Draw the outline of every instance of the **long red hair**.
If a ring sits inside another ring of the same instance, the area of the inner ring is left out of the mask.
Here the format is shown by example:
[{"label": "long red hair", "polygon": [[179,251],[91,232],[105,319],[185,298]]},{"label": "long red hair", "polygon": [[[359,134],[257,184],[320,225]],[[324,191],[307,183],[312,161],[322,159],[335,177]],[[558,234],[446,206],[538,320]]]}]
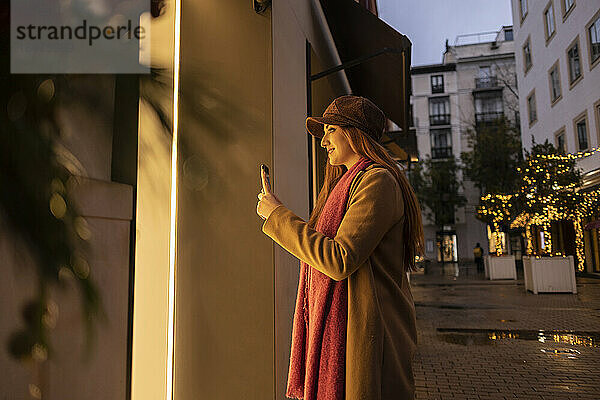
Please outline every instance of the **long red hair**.
[{"label": "long red hair", "polygon": [[[423,247],[424,239],[420,206],[418,200],[403,171],[397,163],[393,160],[384,147],[360,129],[353,127],[341,127],[342,132],[349,142],[351,148],[355,153],[365,157],[385,167],[397,180],[403,196],[405,217],[404,228],[404,261],[405,271],[417,271],[418,269],[415,264],[417,256],[423,255]],[[347,169],[344,165],[335,166],[327,162],[325,166],[324,183],[320,191],[314,208],[308,222],[313,229],[331,191]]]}]

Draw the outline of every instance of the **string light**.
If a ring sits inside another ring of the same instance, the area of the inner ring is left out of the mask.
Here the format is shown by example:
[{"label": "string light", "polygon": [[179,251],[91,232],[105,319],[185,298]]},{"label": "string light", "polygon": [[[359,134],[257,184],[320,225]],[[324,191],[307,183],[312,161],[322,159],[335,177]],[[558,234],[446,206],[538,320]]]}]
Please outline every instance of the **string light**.
[{"label": "string light", "polygon": [[[600,146],[589,151],[563,155],[553,154],[541,154],[530,156],[525,166],[517,169],[521,177],[521,186],[517,194],[488,194],[480,198],[480,204],[477,209],[478,218],[493,228],[492,236],[494,240],[496,255],[502,255],[501,226],[507,224],[512,228],[525,228],[526,254],[538,257],[542,255],[555,256],[566,256],[553,244],[552,223],[565,220],[572,221],[575,234],[575,244],[579,270],[583,270],[585,258],[583,225],[586,218],[590,217],[600,209],[600,190],[585,192],[580,191],[580,179],[575,167],[575,161],[592,155],[600,151]],[[534,247],[533,229],[536,225],[543,235],[544,245],[539,252]],[[524,211],[515,216],[516,201],[520,201]]]},{"label": "string light", "polygon": [[[521,174],[522,184],[518,194],[523,203],[524,211],[513,219],[510,228],[524,228],[527,243],[526,252],[529,255],[565,256],[561,251],[554,250],[551,226],[552,222],[567,220],[572,221],[575,234],[576,255],[578,262],[578,270],[583,271],[585,258],[584,243],[583,222],[600,208],[600,190],[585,192],[580,191],[580,180],[575,169],[575,160],[592,155],[600,150],[596,148],[591,151],[565,155],[534,155],[527,160],[527,164],[523,169],[517,168]],[[532,226],[539,226],[543,232],[544,246],[539,255],[533,247]]]},{"label": "string light", "polygon": [[477,208],[477,214],[479,219],[493,226],[492,235],[494,241],[496,256],[501,256],[503,252],[501,236],[501,225],[508,223],[510,218],[513,206],[512,200],[515,195],[488,194],[480,198],[480,204]]},{"label": "string light", "polygon": [[552,154],[540,154],[535,156],[542,159],[558,159],[562,160],[567,159],[571,159],[575,160],[583,158],[588,157],[600,151],[600,147],[596,147],[588,151],[582,151],[575,153],[562,155]]}]

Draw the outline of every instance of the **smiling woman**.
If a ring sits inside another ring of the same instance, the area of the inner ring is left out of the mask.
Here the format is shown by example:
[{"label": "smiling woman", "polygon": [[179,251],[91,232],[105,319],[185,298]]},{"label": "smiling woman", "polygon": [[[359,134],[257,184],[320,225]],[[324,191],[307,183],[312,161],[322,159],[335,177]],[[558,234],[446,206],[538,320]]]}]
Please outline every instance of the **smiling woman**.
[{"label": "smiling woman", "polygon": [[308,132],[321,139],[321,145],[328,153],[324,183],[309,221],[304,221],[281,203],[265,184],[257,209],[265,219],[262,231],[302,262],[293,325],[290,362],[286,394],[288,398],[348,400],[414,399],[415,386],[412,370],[412,360],[417,340],[415,311],[407,273],[415,269],[415,256],[422,254],[423,236],[420,211],[416,197],[402,171],[379,142],[384,131],[385,117],[378,107],[366,98],[348,95],[337,98],[326,109],[322,117],[310,117],[305,121]]}]

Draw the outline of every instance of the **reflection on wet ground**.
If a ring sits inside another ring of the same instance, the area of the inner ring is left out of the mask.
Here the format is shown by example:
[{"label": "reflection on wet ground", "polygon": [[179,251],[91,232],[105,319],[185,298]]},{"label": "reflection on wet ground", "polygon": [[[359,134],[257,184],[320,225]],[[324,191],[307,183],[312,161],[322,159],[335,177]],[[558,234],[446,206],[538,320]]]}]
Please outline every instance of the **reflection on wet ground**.
[{"label": "reflection on wet ground", "polygon": [[[451,328],[437,328],[437,338],[441,341],[449,343],[465,345],[490,345],[496,343],[501,340],[520,340],[537,341],[541,343],[561,343],[565,344],[589,347],[600,347],[600,332],[558,331],[560,330],[521,330],[517,329],[503,330]],[[566,354],[573,355],[579,354],[578,350],[568,349],[541,349],[542,352],[556,354]]]},{"label": "reflection on wet ground", "polygon": [[568,359],[578,359],[577,355],[581,354],[580,351],[573,349],[567,348],[569,349],[540,349],[541,352],[544,353],[552,355],[558,355],[556,356],[566,355]]}]

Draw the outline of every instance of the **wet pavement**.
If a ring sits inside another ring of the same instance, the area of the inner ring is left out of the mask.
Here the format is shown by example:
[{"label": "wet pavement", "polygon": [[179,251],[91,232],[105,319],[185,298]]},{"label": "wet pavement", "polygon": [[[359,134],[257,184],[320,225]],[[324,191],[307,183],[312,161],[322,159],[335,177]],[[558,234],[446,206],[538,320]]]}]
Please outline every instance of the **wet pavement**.
[{"label": "wet pavement", "polygon": [[489,281],[471,265],[460,266],[457,277],[454,266],[434,266],[428,269],[428,274],[411,274],[412,291],[416,307],[419,337],[418,349],[413,364],[417,391],[415,399],[600,399],[600,279],[577,277],[577,294],[564,293],[544,293],[536,295],[524,290],[522,271],[518,269],[518,279]]}]

